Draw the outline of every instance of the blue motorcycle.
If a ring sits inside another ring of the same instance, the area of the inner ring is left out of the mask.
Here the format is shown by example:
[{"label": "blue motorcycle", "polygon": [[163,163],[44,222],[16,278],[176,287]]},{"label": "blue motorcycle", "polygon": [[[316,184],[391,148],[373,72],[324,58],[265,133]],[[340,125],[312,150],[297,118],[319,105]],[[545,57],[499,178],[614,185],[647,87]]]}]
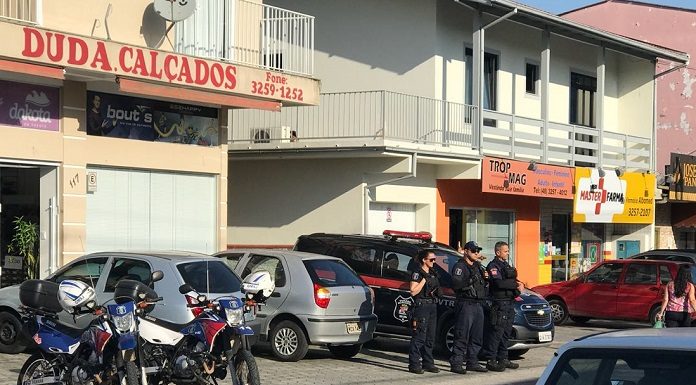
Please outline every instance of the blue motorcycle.
[{"label": "blue motorcycle", "polygon": [[[59,285],[51,281],[37,280],[24,281],[20,287],[21,309],[24,331],[38,347],[40,351],[30,356],[21,368],[17,383],[19,385],[62,384],[85,385],[107,381],[118,383],[125,375],[116,363],[115,356],[117,348],[110,323],[101,306],[96,306],[94,290],[88,285],[80,281],[64,281]],[[96,316],[87,329],[78,329],[59,321],[58,313],[65,310],[75,315],[91,313]]]},{"label": "blue motorcycle", "polygon": [[[122,362],[125,369],[127,385],[139,385],[141,375],[138,368],[139,347],[138,342],[139,333],[138,316],[150,311],[155,303],[162,300],[155,291],[145,284],[138,281],[125,279],[118,282],[115,287],[114,296],[115,304],[107,304],[107,312],[113,325],[118,338],[119,362]],[[160,271],[156,271],[151,274],[150,282],[153,283],[161,280],[164,274]]]}]

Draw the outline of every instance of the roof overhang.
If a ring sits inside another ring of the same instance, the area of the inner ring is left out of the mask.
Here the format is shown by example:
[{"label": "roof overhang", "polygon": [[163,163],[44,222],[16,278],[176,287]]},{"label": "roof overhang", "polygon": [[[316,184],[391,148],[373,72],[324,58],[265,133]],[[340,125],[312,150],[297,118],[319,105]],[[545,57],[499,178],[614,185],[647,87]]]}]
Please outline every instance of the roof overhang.
[{"label": "roof overhang", "polygon": [[586,43],[605,47],[609,49],[649,60],[666,59],[677,63],[688,64],[690,59],[689,54],[687,53],[651,44],[602,30],[566,19],[538,9],[510,0],[454,0],[455,2],[475,7],[487,14],[497,17],[504,16],[516,7],[517,13],[509,17],[509,20],[543,30],[547,30],[554,34]]}]

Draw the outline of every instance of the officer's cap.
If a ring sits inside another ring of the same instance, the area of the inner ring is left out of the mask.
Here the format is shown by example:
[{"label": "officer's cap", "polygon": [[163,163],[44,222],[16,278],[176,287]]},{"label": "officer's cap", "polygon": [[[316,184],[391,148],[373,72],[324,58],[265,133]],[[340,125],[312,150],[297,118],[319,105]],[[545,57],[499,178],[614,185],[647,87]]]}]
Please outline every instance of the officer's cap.
[{"label": "officer's cap", "polygon": [[463,248],[474,252],[478,252],[482,250],[482,248],[474,241],[468,241],[464,246]]}]

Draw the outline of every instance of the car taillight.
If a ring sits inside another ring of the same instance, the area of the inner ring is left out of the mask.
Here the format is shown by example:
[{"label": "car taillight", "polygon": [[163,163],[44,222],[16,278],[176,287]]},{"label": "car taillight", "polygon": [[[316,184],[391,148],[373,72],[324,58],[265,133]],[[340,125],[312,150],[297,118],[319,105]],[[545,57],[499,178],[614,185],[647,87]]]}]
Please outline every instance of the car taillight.
[{"label": "car taillight", "polygon": [[[191,307],[190,309],[194,317],[198,317],[203,311],[203,307]],[[198,305],[199,303],[197,299],[193,297],[186,295],[185,297],[189,305]]]},{"label": "car taillight", "polygon": [[314,285],[314,299],[316,304],[321,308],[326,309],[329,305],[331,293],[328,289],[321,286],[315,283]]}]

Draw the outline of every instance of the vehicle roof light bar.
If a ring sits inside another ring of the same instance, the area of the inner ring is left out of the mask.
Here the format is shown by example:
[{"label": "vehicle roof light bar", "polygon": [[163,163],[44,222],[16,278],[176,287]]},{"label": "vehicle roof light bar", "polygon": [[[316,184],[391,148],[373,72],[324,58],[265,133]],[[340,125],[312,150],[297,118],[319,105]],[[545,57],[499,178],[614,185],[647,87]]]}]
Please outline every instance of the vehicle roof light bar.
[{"label": "vehicle roof light bar", "polygon": [[432,234],[428,232],[423,231],[419,232],[411,232],[392,230],[384,230],[383,235],[388,236],[393,240],[401,238],[421,240],[423,241],[430,242],[432,239]]}]

